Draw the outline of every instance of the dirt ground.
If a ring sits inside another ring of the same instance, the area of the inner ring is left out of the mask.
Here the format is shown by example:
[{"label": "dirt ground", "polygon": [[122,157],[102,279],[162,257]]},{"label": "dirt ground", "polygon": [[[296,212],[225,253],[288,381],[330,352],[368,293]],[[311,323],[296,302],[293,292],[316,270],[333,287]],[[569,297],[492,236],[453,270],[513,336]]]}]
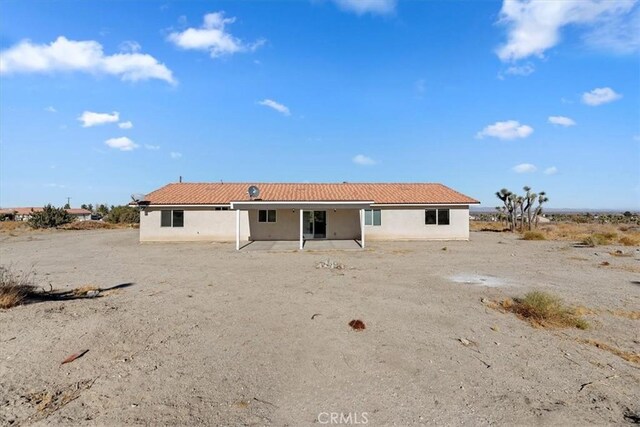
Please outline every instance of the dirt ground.
[{"label": "dirt ground", "polygon": [[[640,353],[640,322],[628,313],[640,311],[640,252],[637,247],[609,246],[576,249],[569,242],[523,241],[505,233],[473,232],[469,242],[369,242],[367,250],[312,252],[235,251],[232,244],[190,243],[138,244],[137,230],[51,231],[0,236],[0,262],[19,270],[34,270],[38,285],[64,290],[91,284],[101,288],[132,282],[133,286],[101,293],[100,298],[40,302],[0,311],[0,425],[283,425],[294,426],[334,424],[403,425],[563,425],[632,423],[640,413],[640,365],[625,360],[613,352]],[[486,301],[521,296],[532,290],[543,290],[561,296],[567,304],[586,307],[590,330],[538,330],[514,315],[490,308]],[[61,366],[66,356],[88,348],[85,356]],[[363,320],[367,329],[355,332],[347,324],[354,319]],[[324,260],[329,267],[344,264],[345,268],[316,268]],[[610,347],[597,347],[584,341],[594,340]],[[611,256],[616,249],[630,256]]]}]

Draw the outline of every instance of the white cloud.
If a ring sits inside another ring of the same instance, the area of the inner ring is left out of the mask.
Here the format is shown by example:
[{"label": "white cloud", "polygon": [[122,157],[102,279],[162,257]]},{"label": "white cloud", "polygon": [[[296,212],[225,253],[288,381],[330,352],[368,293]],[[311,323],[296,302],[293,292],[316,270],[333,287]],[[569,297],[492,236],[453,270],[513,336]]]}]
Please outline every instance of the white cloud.
[{"label": "white cloud", "polygon": [[536,166],[533,165],[528,163],[523,163],[513,167],[513,171],[517,173],[531,173],[536,171],[537,170]]},{"label": "white cloud", "polygon": [[236,17],[224,18],[224,12],[209,13],[205,15],[203,25],[199,28],[188,28],[181,32],[172,32],[167,39],[182,49],[202,50],[207,51],[213,59],[225,55],[229,55],[241,52],[254,51],[266,43],[265,39],[261,39],[249,44],[245,43],[240,39],[232,35],[226,31],[225,25],[235,23]]},{"label": "white cloud", "polygon": [[587,105],[592,106],[596,106],[614,101],[622,98],[622,95],[617,93],[612,89],[608,87],[603,88],[598,88],[591,90],[593,91],[583,93],[582,98],[582,102]]},{"label": "white cloud", "polygon": [[369,166],[377,164],[377,161],[369,157],[362,154],[359,154],[354,157],[353,157],[352,161],[358,165]]},{"label": "white cloud", "polygon": [[587,44],[601,50],[622,54],[629,54],[640,51],[640,6],[636,6],[629,14],[614,15],[609,19],[603,21],[591,31],[586,34],[583,39]]},{"label": "white cloud", "polygon": [[476,134],[476,138],[481,139],[486,136],[507,140],[519,138],[526,138],[533,132],[533,128],[527,125],[523,125],[514,119],[502,122],[496,122],[495,124],[487,126],[481,131]]},{"label": "white cloud", "polygon": [[140,51],[141,51],[141,46],[138,42],[134,41],[124,41],[126,42],[122,42],[119,46],[120,51],[126,53],[136,53]]},{"label": "white cloud", "polygon": [[520,76],[527,76],[535,72],[535,66],[531,63],[527,63],[522,65],[513,65],[508,67],[504,72],[499,74],[499,78],[503,79],[503,74],[509,75]]},{"label": "white cloud", "polygon": [[145,144],[144,147],[145,149],[150,150],[159,150],[160,148],[160,146],[155,145]]},{"label": "white cloud", "polygon": [[549,123],[553,124],[567,127],[576,125],[576,122],[570,118],[563,116],[550,116],[548,119]]},{"label": "white cloud", "polygon": [[45,111],[53,113],[56,113],[57,111],[53,106],[49,106],[45,108]]},{"label": "white cloud", "polygon": [[287,116],[291,115],[289,108],[282,104],[270,99],[265,99],[263,100],[258,102],[259,105],[262,105],[273,109]]},{"label": "white cloud", "polygon": [[112,138],[105,141],[105,144],[111,148],[118,149],[122,151],[131,151],[139,147],[139,146],[130,139],[126,137],[121,137],[117,138]]},{"label": "white cloud", "polygon": [[557,167],[553,166],[551,167],[549,167],[544,170],[544,174],[547,175],[555,175],[558,171]]},{"label": "white cloud", "polygon": [[130,129],[134,126],[133,125],[131,121],[124,121],[126,122],[122,122],[118,123],[118,127],[122,129]]},{"label": "white cloud", "polygon": [[115,75],[126,81],[134,81],[152,79],[159,79],[171,83],[175,83],[171,70],[148,54],[134,53],[119,53],[112,55],[105,55],[101,44],[95,41],[76,41],[60,36],[53,42],[49,44],[35,44],[26,39],[10,48],[0,52],[0,74],[29,73],[43,73],[79,71],[94,74],[106,74]]},{"label": "white cloud", "polygon": [[119,118],[119,112],[105,113],[97,113],[88,111],[84,111],[80,117],[77,119],[82,122],[82,127],[90,127],[104,124],[109,123],[113,123],[118,122]]},{"label": "white cloud", "polygon": [[333,0],[338,6],[340,8],[345,11],[354,12],[359,15],[367,13],[378,14],[389,14],[395,11],[397,0]]},{"label": "white cloud", "polygon": [[498,48],[497,53],[500,59],[504,61],[512,61],[532,56],[542,57],[545,51],[559,44],[561,29],[569,24],[578,24],[588,29],[593,29],[597,30],[603,26],[621,19],[628,20],[628,14],[634,7],[636,0],[561,0],[557,1],[539,0],[504,0],[501,10],[499,23],[507,26],[508,31],[507,43]]},{"label": "white cloud", "polygon": [[178,152],[170,152],[170,157],[173,159],[178,159],[182,157],[182,154]]}]

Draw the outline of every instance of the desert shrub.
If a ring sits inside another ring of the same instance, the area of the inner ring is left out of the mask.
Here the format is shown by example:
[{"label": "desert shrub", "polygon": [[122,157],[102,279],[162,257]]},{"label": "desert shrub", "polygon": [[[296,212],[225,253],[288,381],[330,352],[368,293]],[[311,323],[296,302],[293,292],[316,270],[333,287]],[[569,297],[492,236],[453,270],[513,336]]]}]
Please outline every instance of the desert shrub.
[{"label": "desert shrub", "polygon": [[49,204],[42,209],[44,210],[37,212],[32,212],[30,219],[28,221],[29,225],[34,228],[51,228],[72,222],[75,219],[63,208],[57,208]]},{"label": "desert shrub", "polygon": [[540,291],[534,291],[526,294],[523,298],[505,301],[501,305],[503,309],[510,311],[527,320],[535,326],[548,327],[574,327],[580,329],[587,329],[589,324],[577,315],[576,311],[566,306],[559,297]]},{"label": "desert shrub", "polygon": [[584,238],[581,243],[589,246],[608,245],[612,243],[617,237],[617,234],[612,232],[606,232],[602,233],[594,233]]},{"label": "desert shrub", "polygon": [[135,224],[140,222],[140,213],[138,209],[134,207],[130,206],[117,206],[112,208],[106,218],[107,222],[119,224]]},{"label": "desert shrub", "polygon": [[538,231],[528,231],[523,234],[522,240],[546,240],[545,236],[542,232]]},{"label": "desert shrub", "polygon": [[10,267],[0,266],[0,309],[7,309],[20,304],[30,295],[36,291],[36,286],[33,285],[33,275],[30,273],[15,273]]},{"label": "desert shrub", "polygon": [[624,236],[619,239],[619,243],[625,246],[636,246],[640,245],[640,238],[636,238],[631,236]]},{"label": "desert shrub", "polygon": [[97,221],[75,221],[72,223],[64,225],[58,228],[65,230],[88,230],[105,229],[109,229],[116,228],[114,224]]}]

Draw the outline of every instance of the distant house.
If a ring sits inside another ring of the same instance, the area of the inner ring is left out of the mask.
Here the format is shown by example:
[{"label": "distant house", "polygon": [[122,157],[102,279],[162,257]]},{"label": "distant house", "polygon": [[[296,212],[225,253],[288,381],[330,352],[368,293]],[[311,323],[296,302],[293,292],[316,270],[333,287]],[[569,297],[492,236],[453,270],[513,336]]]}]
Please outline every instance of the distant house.
[{"label": "distant house", "polygon": [[[31,217],[33,213],[42,211],[43,207],[19,207],[15,208],[6,208],[0,209],[0,215],[7,216],[10,220],[21,221],[28,221]],[[76,208],[73,208],[64,210],[79,221],[91,220],[91,211],[84,209]]]},{"label": "distant house", "polygon": [[69,209],[65,210],[78,221],[82,221],[91,220],[91,218],[92,212],[86,209],[78,208],[73,208]]},{"label": "distant house", "polygon": [[251,197],[248,191],[250,183],[172,183],[152,192],[137,204],[141,208],[140,223],[140,241],[236,241],[236,247],[240,248],[240,240],[288,240],[299,241],[302,250],[307,239],[356,239],[364,248],[365,239],[390,240],[469,240],[469,205],[480,202],[441,184],[427,183],[345,183],[325,184],[303,183],[264,183],[255,185],[259,191]]}]

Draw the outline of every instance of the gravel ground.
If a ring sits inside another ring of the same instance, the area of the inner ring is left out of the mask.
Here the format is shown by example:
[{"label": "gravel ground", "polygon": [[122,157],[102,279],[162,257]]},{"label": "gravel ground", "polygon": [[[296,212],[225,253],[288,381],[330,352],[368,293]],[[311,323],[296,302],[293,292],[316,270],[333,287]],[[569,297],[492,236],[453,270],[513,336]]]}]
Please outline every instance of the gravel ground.
[{"label": "gravel ground", "polygon": [[[326,424],[411,425],[564,425],[629,423],[640,414],[640,366],[609,351],[580,341],[592,339],[629,353],[640,353],[639,322],[622,314],[640,310],[640,251],[627,247],[574,248],[566,242],[522,241],[503,233],[472,233],[470,242],[371,242],[365,251],[235,252],[232,244],[190,243],[138,244],[136,230],[108,230],[0,234],[0,262],[19,270],[33,270],[38,285],[64,290],[91,284],[103,288],[130,282],[132,286],[102,293],[99,298],[40,302],[0,311],[0,424],[5,425],[322,425]],[[513,315],[492,310],[485,302],[522,295],[531,290],[545,290],[561,296],[568,304],[587,307],[594,312],[585,317],[592,326],[586,331],[536,329]],[[71,363],[60,365],[68,355],[88,348],[88,353]],[[356,332],[347,325],[353,318],[363,320],[367,329]],[[611,256],[618,249],[631,256]]]}]

